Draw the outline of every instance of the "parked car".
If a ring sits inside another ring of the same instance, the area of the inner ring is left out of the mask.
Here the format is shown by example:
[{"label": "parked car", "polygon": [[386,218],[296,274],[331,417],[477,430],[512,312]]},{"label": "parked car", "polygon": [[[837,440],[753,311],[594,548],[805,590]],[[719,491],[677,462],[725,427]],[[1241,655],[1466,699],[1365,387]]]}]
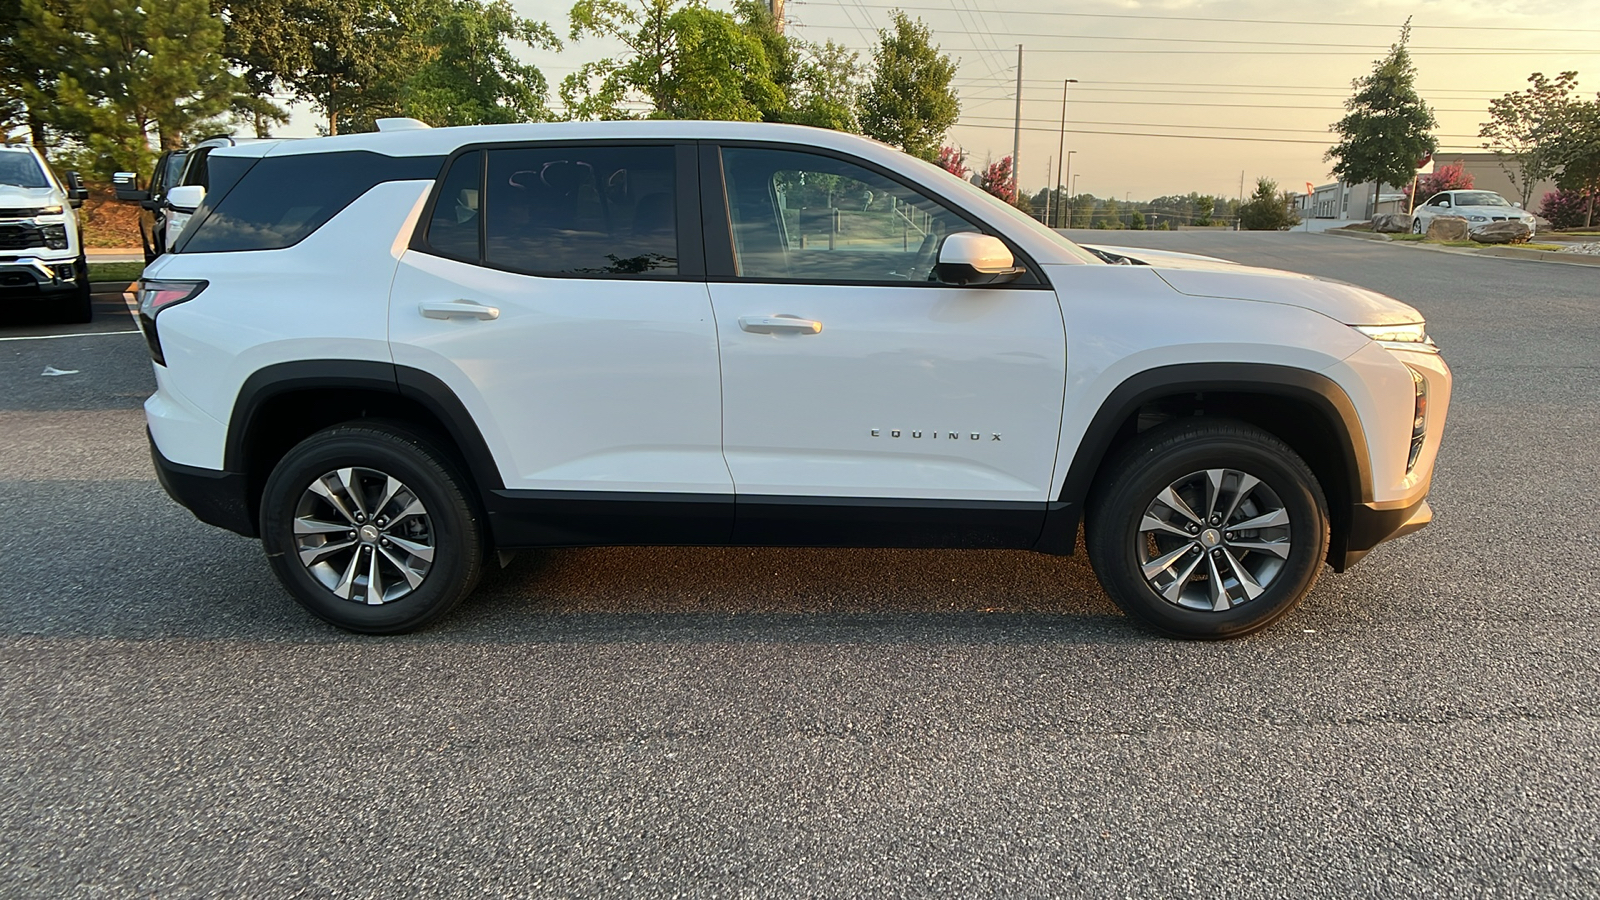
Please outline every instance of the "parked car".
[{"label": "parked car", "polygon": [[1456,190],[1439,192],[1414,211],[1413,233],[1425,234],[1433,218],[1441,215],[1461,217],[1467,219],[1469,231],[1476,231],[1496,221],[1520,221],[1527,225],[1531,234],[1537,230],[1537,220],[1535,216],[1522,210],[1519,203],[1511,203],[1497,193],[1479,190]]},{"label": "parked car", "polygon": [[43,302],[67,322],[88,322],[93,318],[86,258],[75,211],[88,195],[77,172],[66,172],[64,185],[35,147],[27,143],[0,144],[0,295],[7,307]]},{"label": "parked car", "polygon": [[[141,203],[140,230],[147,264],[170,248],[194,212],[209,183],[208,155],[216,148],[279,140],[242,138],[221,135],[203,140],[191,148],[165,152],[156,162],[146,189],[137,189],[135,172],[118,172],[114,177],[118,200]],[[183,187],[202,189],[172,192]]]},{"label": "parked car", "polygon": [[1452,380],[1416,309],[1371,291],[1303,276],[1216,263],[1109,265],[1005,203],[936,167],[855,135],[784,125],[698,121],[597,122],[440,128],[385,120],[380,132],[213,150],[209,193],[175,247],[145,270],[138,310],[159,386],[146,405],[154,462],[165,490],[204,521],[259,539],[283,586],[314,615],[353,631],[393,634],[434,622],[472,589],[486,563],[519,548],[618,544],[1021,548],[1068,555],[1084,522],[1090,559],[1109,596],[1131,615],[1167,634],[1211,639],[1249,633],[1282,617],[1311,589],[1325,563],[1342,572],[1379,543],[1430,522],[1429,488]]}]

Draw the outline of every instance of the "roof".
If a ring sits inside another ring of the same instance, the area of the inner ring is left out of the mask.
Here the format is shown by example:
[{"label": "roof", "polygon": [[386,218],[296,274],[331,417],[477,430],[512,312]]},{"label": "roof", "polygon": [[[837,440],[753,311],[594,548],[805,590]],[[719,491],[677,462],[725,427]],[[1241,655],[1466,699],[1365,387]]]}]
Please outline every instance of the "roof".
[{"label": "roof", "polygon": [[845,150],[873,159],[886,153],[899,156],[899,151],[871,139],[834,130],[782,124],[691,120],[636,120],[628,121],[531,123],[464,126],[361,133],[260,144],[244,143],[215,151],[226,155],[275,156],[355,150],[365,150],[391,156],[442,156],[465,144],[496,142],[613,139],[670,140],[768,140]]}]

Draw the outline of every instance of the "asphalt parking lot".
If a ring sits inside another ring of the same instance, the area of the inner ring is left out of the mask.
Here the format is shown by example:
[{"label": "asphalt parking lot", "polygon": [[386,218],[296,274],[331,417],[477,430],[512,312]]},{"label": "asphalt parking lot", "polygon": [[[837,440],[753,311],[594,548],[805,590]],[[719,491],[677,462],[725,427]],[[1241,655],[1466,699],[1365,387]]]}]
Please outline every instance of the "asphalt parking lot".
[{"label": "asphalt parking lot", "polygon": [[154,388],[144,344],[112,297],[90,327],[0,322],[0,896],[15,897],[542,896],[735,897],[1600,897],[1600,589],[1600,273],[1591,268],[1463,257],[1315,234],[1081,232],[1083,241],[1154,245],[1342,279],[1392,294],[1422,309],[1456,374],[1456,392],[1434,492],[1435,525],[1378,550],[1344,576],[1329,572],[1298,612],[1266,634],[1223,644],[1176,643],[1135,630],[1101,593],[1084,559],[1001,552],[600,549],[524,553],[436,629],[401,638],[355,638],[311,620],[277,587],[256,544],[200,524],[163,496],[147,460],[140,402]]}]

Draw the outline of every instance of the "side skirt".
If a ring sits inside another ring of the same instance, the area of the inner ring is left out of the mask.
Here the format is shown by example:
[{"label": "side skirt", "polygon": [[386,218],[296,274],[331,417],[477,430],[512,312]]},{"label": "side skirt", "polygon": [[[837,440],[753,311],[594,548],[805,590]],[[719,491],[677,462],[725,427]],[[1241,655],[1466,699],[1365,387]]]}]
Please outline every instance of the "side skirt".
[{"label": "side skirt", "polygon": [[543,547],[645,545],[1032,549],[1039,542],[1049,507],[1061,505],[1042,502],[960,501],[818,497],[750,496],[583,491],[537,491],[493,490],[487,504],[495,544],[503,550]]}]

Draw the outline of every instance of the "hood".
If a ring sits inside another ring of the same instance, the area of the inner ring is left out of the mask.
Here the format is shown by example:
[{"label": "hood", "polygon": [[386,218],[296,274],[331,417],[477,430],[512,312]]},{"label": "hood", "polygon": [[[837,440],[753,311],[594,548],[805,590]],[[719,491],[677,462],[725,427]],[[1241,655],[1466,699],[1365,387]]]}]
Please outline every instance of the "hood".
[{"label": "hood", "polygon": [[1461,216],[1478,215],[1489,217],[1499,217],[1512,220],[1531,219],[1533,215],[1522,208],[1503,206],[1456,206],[1442,215],[1456,214]]},{"label": "hood", "polygon": [[1162,261],[1151,268],[1175,290],[1186,295],[1284,304],[1309,309],[1348,325],[1398,325],[1424,322],[1424,317],[1413,307],[1381,294],[1351,285],[1323,280],[1295,273],[1233,265],[1202,268],[1180,268]]},{"label": "hood", "polygon": [[1221,267],[1235,270],[1239,268],[1238,264],[1219,258],[1175,251],[1094,244],[1078,244],[1115,265],[1120,260],[1126,260],[1127,264],[1148,265],[1177,268],[1202,268],[1211,269]]},{"label": "hood", "polygon": [[26,188],[13,185],[0,184],[0,209],[32,208],[65,203],[63,199],[52,187],[34,188]]}]

